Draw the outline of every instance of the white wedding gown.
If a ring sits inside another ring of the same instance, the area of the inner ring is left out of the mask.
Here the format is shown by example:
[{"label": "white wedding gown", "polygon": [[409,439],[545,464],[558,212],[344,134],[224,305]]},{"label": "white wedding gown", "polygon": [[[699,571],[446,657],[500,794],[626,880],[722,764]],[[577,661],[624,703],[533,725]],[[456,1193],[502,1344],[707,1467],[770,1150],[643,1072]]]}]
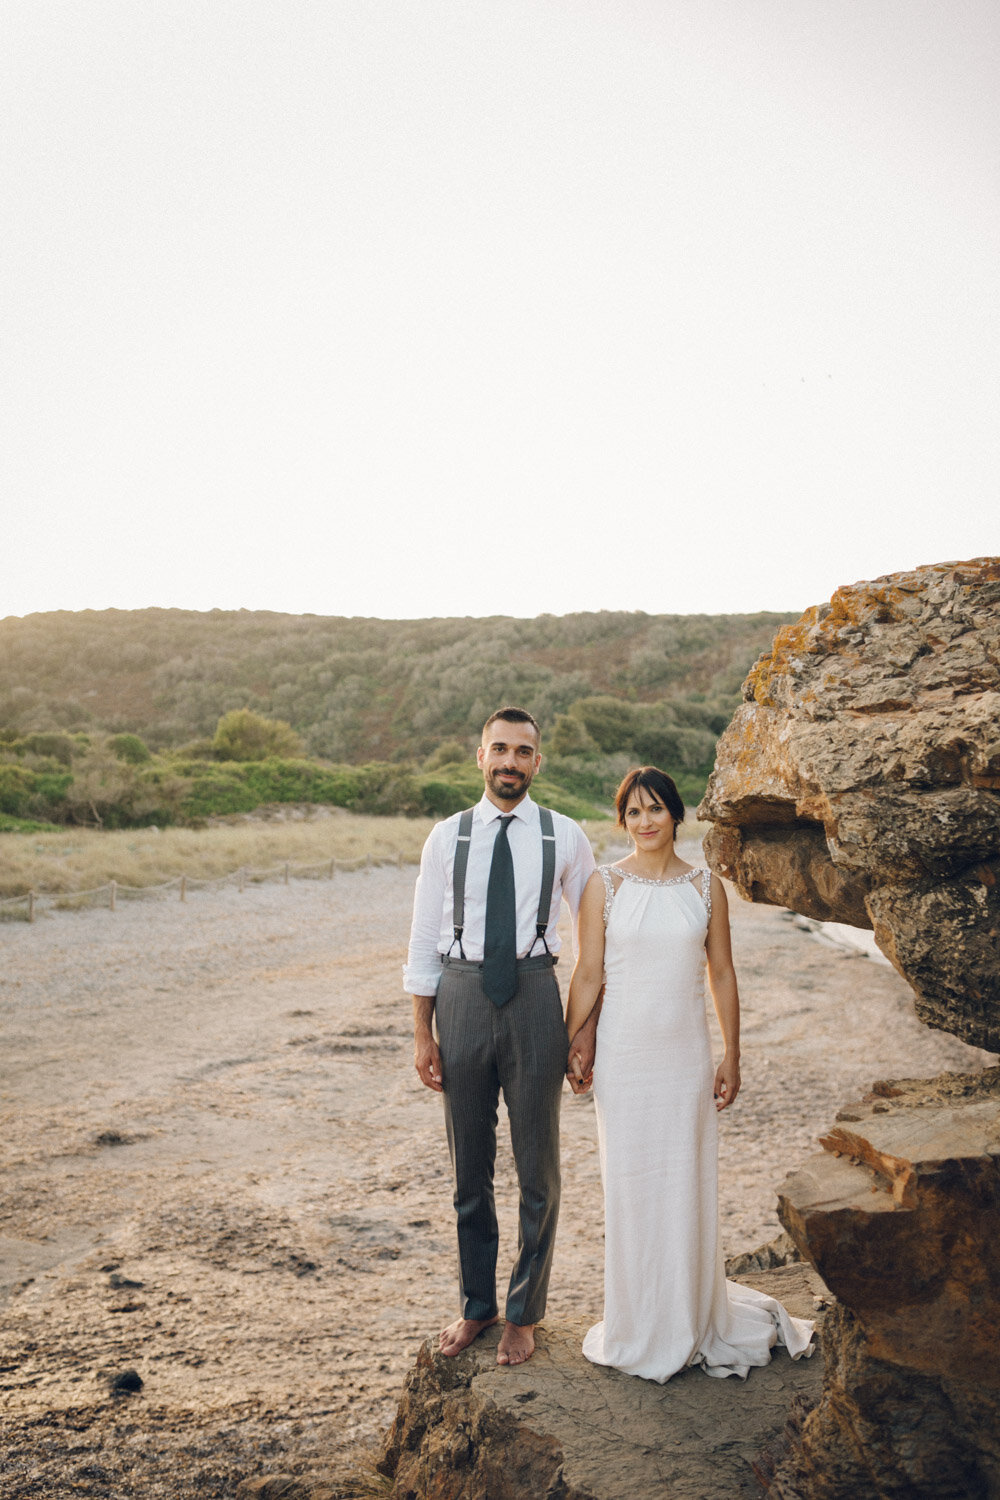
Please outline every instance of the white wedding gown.
[{"label": "white wedding gown", "polygon": [[706,936],[711,896],[707,870],[662,882],[646,880],[614,867],[624,878],[616,892],[605,866],[606,987],[598,1028],[594,1084],[605,1207],[605,1297],[603,1321],[589,1330],[582,1349],[588,1360],[662,1383],[686,1366],[698,1364],[711,1376],[746,1375],[750,1367],[766,1365],[777,1342],[796,1358],[809,1350],[813,1324],[790,1316],[777,1300],[725,1279],[718,1229],[717,1186],[717,1118],[713,1098],[714,1074],[706,1014],[704,978]]}]

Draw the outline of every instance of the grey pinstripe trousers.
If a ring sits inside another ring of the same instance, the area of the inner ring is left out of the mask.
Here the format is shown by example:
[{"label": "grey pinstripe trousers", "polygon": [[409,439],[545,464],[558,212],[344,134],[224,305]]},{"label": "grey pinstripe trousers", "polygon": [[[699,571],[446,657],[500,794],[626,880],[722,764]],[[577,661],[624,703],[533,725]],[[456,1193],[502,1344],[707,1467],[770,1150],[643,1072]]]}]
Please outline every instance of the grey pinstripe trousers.
[{"label": "grey pinstripe trousers", "polygon": [[518,964],[518,989],[507,1005],[497,1008],[484,993],[479,965],[445,962],[435,1004],[443,1073],[445,1117],[454,1173],[462,1315],[468,1319],[485,1320],[497,1313],[496,1282],[498,1231],[493,1188],[499,1094],[502,1089],[510,1120],[511,1141],[520,1190],[518,1252],[510,1280],[505,1309],[507,1320],[520,1325],[537,1323],[544,1313],[558,1216],[560,1191],[559,1111],[569,1047],[559,991],[550,962],[524,959]]}]

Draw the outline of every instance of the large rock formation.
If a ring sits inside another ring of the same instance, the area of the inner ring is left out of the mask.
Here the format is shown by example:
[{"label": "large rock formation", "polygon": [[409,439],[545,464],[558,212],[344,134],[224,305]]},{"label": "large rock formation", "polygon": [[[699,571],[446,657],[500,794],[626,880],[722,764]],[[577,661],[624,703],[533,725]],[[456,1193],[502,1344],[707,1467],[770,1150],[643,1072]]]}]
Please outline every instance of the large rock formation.
[{"label": "large rock formation", "polygon": [[[391,1500],[627,1500],[705,1500],[709,1496],[758,1496],[785,1452],[784,1430],[791,1414],[793,1425],[817,1401],[823,1370],[818,1356],[794,1362],[780,1349],[769,1366],[751,1371],[747,1381],[711,1379],[693,1368],[662,1386],[588,1364],[579,1352],[586,1324],[540,1330],[533,1360],[519,1368],[499,1368],[494,1360],[500,1329],[487,1330],[464,1354],[447,1360],[425,1343],[406,1383],[396,1419],[386,1440],[381,1467],[392,1480]],[[781,1299],[795,1315],[814,1317],[826,1291],[811,1268],[799,1264],[738,1277]]]},{"label": "large rock formation", "polygon": [[[931,567],[841,589],[832,600],[783,630],[746,679],[743,704],[719,744],[716,766],[699,813],[715,824],[705,843],[709,862],[749,899],[785,905],[807,916],[873,928],[877,943],[914,989],[921,1018],[993,1052],[1000,1044],[1000,558]],[[839,1300],[824,1328],[824,1394],[770,1488],[781,1500],[852,1500],[856,1497],[1000,1497],[1000,1068],[981,1075],[877,1086],[866,1102],[844,1110],[822,1143],[826,1151],[789,1179],[779,1206],[785,1228]]]},{"label": "large rock formation", "polygon": [[839,1303],[824,1326],[825,1397],[804,1423],[800,1444],[772,1486],[775,1496],[830,1500],[866,1495],[958,1500],[1000,1495],[1000,1154],[1000,1067],[975,1075],[881,1085],[860,1105],[845,1108],[821,1143],[826,1150],[789,1178],[779,1201],[779,1215],[802,1250],[810,1257]]},{"label": "large rock formation", "polygon": [[747,899],[785,905],[807,916],[872,928],[880,948],[915,990],[920,1018],[993,1052],[1000,1046],[1000,557],[929,567],[839,589],[831,601],[778,631],[771,652],[758,661],[744,684],[744,702],[719,743],[716,765],[698,815],[714,823],[705,848],[712,867],[732,880]]}]

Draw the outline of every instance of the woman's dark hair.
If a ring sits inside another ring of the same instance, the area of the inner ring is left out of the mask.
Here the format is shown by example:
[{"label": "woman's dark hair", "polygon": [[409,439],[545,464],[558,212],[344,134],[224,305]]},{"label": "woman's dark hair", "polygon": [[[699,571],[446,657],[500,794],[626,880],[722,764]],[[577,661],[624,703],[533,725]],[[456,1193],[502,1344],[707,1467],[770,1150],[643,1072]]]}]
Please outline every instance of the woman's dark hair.
[{"label": "woman's dark hair", "polygon": [[684,803],[672,778],[666,773],[653,766],[642,766],[629,771],[618,788],[615,797],[618,826],[625,827],[625,813],[630,798],[641,788],[655,798],[671,815],[676,826],[683,822],[685,813]]}]

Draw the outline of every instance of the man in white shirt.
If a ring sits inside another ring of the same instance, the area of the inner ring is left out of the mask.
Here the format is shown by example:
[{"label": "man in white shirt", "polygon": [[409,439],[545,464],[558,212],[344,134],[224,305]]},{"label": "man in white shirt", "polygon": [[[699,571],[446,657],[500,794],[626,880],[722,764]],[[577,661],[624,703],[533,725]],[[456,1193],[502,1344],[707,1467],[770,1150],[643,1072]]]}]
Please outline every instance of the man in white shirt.
[{"label": "man in white shirt", "polygon": [[534,1353],[534,1327],[544,1313],[559,1205],[559,1107],[569,1045],[553,968],[559,949],[557,925],[563,897],[576,918],[582,891],[596,865],[588,841],[576,822],[535,804],[527,793],[541,762],[539,726],[525,710],[507,707],[497,710],[485,724],[476,760],[484,775],[485,795],[472,811],[445,820],[432,830],[422,853],[404,983],[413,996],[416,1070],[425,1086],[442,1093],[454,1173],[462,1315],[440,1333],[440,1352],[455,1356],[498,1318],[496,1279],[498,1236],[493,1189],[499,1091],[504,1091],[520,1191],[519,1252],[510,1278],[497,1363],[516,1366]]}]

